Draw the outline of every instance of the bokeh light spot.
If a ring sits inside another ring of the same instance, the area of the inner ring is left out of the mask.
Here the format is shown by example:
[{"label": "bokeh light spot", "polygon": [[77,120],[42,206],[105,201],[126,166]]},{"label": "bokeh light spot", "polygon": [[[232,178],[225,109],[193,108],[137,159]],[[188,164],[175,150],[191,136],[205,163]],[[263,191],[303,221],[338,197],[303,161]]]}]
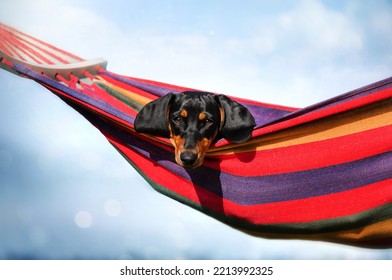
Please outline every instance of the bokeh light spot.
[{"label": "bokeh light spot", "polygon": [[105,213],[109,216],[113,216],[112,217],[120,215],[122,211],[122,205],[118,200],[114,199],[111,199],[107,200],[104,206]]},{"label": "bokeh light spot", "polygon": [[89,212],[85,211],[78,211],[80,212],[76,213],[74,220],[77,226],[81,228],[90,228],[92,225],[93,220],[92,216]]}]

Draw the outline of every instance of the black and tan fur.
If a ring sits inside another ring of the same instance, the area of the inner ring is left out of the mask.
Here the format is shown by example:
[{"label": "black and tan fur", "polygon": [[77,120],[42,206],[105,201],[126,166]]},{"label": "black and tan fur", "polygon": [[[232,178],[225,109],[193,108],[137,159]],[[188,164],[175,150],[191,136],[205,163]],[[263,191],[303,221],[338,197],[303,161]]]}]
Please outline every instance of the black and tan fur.
[{"label": "black and tan fur", "polygon": [[196,168],[202,164],[206,153],[211,144],[218,139],[223,137],[232,142],[239,143],[248,140],[252,132],[255,125],[255,120],[249,111],[242,105],[224,95],[216,95],[207,92],[187,91],[177,94],[170,93],[145,105],[135,118],[135,130],[138,132],[169,138],[175,149],[175,159],[178,164],[186,168]]}]

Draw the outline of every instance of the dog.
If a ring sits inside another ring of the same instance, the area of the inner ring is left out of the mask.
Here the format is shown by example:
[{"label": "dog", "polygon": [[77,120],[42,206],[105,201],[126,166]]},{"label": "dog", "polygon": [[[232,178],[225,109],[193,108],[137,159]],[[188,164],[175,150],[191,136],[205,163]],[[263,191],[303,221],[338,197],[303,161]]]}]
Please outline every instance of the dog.
[{"label": "dog", "polygon": [[192,91],[185,91],[177,94],[170,93],[151,102],[145,105],[136,116],[134,124],[136,132],[149,134],[162,137],[169,138],[175,149],[175,162],[184,168],[191,169],[201,166],[207,151],[211,144],[221,138],[224,138],[231,142],[240,143],[247,141],[250,137],[255,126],[255,119],[246,107],[224,95],[218,95],[206,92]]}]

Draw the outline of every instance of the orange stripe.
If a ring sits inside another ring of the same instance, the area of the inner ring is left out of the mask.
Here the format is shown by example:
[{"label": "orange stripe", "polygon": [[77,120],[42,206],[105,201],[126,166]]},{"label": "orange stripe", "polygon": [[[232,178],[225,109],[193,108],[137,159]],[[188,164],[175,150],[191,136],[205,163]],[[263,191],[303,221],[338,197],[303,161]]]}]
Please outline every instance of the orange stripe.
[{"label": "orange stripe", "polygon": [[389,237],[389,239],[392,235],[392,218],[387,220],[373,224],[367,226],[359,229],[355,229],[347,231],[341,232],[335,234],[339,239],[352,240],[365,240],[380,239],[384,237]]},{"label": "orange stripe", "polygon": [[392,125],[392,99],[384,101],[361,108],[336,115],[281,131],[258,137],[242,144],[234,144],[219,147],[211,148],[208,155],[220,155],[245,152],[260,150],[265,150],[302,144],[339,137],[372,129],[383,126]]},{"label": "orange stripe", "polygon": [[98,76],[96,78],[98,79],[97,83],[100,83],[105,85],[111,88],[125,96],[138,103],[142,105],[144,105],[150,102],[152,100],[139,94],[125,89],[122,87],[117,86],[111,83],[110,83]]},{"label": "orange stripe", "polygon": [[208,156],[204,161],[204,165],[209,168],[218,169],[222,172],[232,174],[238,176],[260,176],[300,171],[326,167],[328,166],[351,162],[388,152],[392,150],[392,125],[381,127],[375,129],[340,137],[298,145],[254,152],[242,153],[239,158],[239,154],[232,154]]},{"label": "orange stripe", "polygon": [[364,227],[356,228],[344,231],[316,234],[290,234],[268,233],[259,232],[246,230],[247,233],[258,237],[274,238],[295,239],[317,240],[322,241],[328,241],[342,243],[348,243],[360,245],[361,242],[386,239],[391,238],[392,234],[392,218],[387,220],[368,225]]}]

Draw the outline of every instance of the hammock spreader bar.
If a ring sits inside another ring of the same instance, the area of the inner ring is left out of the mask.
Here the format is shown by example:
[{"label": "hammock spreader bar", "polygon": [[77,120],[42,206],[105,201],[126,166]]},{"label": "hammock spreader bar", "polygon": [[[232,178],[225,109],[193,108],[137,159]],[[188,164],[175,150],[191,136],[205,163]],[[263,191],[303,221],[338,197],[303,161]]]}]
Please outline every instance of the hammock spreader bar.
[{"label": "hammock spreader bar", "polygon": [[277,238],[319,240],[367,247],[392,248],[392,77],[311,106],[300,109],[231,97],[249,109],[255,117],[257,125],[249,141],[241,144],[234,144],[221,139],[210,149],[202,166],[194,170],[186,170],[175,163],[173,149],[168,139],[139,134],[134,131],[133,122],[138,111],[147,103],[170,92],[178,93],[189,88],[153,81],[119,75],[105,70],[107,63],[103,60],[86,61],[5,25],[0,24],[0,67],[19,75],[33,80],[50,90],[89,120],[147,181],[157,191],[249,234],[267,238]]}]

